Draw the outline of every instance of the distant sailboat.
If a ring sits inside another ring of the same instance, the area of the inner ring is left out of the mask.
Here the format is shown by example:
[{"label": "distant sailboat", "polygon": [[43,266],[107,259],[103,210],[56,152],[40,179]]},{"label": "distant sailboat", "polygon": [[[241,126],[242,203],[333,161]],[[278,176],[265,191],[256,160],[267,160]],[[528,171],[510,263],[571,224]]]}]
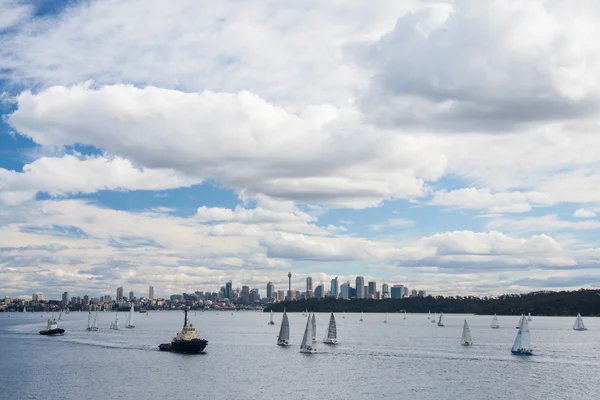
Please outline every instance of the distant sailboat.
[{"label": "distant sailboat", "polygon": [[344,310],[342,318],[345,319],[345,312]]},{"label": "distant sailboat", "polygon": [[325,338],[323,342],[323,343],[330,344],[337,344],[337,331],[335,318],[333,312],[331,312],[329,323]]},{"label": "distant sailboat", "polygon": [[588,329],[586,328],[585,328],[581,315],[578,313],[574,324],[573,329],[577,331],[584,331]]},{"label": "distant sailboat", "polygon": [[363,320],[363,313],[361,310],[361,317],[359,321],[362,322]]},{"label": "distant sailboat", "polygon": [[317,337],[316,330],[317,332],[316,325],[316,318],[314,313],[313,313],[311,321],[312,343],[316,343],[316,335]]},{"label": "distant sailboat", "polygon": [[499,327],[499,325],[498,320],[496,315],[495,313],[491,324],[491,328],[494,329],[498,329]]},{"label": "distant sailboat", "polygon": [[273,312],[271,309],[270,316],[270,320],[268,324],[270,325],[274,325],[273,316]]},{"label": "distant sailboat", "polygon": [[387,323],[388,321],[388,315],[386,312],[385,317],[383,323]]},{"label": "distant sailboat", "polygon": [[110,329],[115,330],[120,330],[119,323],[118,315],[118,311],[117,311],[114,322],[111,322]]},{"label": "distant sailboat", "polygon": [[288,317],[285,308],[284,309],[281,326],[280,329],[277,342],[277,345],[282,346],[288,346],[289,344],[289,338],[290,330]]},{"label": "distant sailboat", "polygon": [[91,318],[92,314],[91,311],[89,311],[88,316],[88,322],[86,330],[89,331],[97,331],[98,329],[98,312],[97,310],[94,318],[93,322],[93,324]]},{"label": "distant sailboat", "polygon": [[437,325],[437,326],[442,327],[444,326],[442,321],[443,317],[443,313],[441,313],[439,317],[439,319]]},{"label": "distant sailboat", "polygon": [[530,342],[530,336],[529,327],[527,319],[523,315],[520,323],[519,330],[515,339],[513,346],[511,350],[512,354],[517,355],[533,355]]},{"label": "distant sailboat", "polygon": [[431,321],[431,323],[435,323],[437,319],[437,314],[438,313],[434,312],[434,317]]},{"label": "distant sailboat", "polygon": [[126,328],[135,328],[134,321],[134,305],[132,302],[131,307],[130,312],[129,312],[127,320]]},{"label": "distant sailboat", "polygon": [[305,330],[300,348],[300,352],[309,354],[316,353],[316,343],[312,339],[313,336],[312,331],[312,322],[309,314],[306,325]]},{"label": "distant sailboat", "polygon": [[431,314],[429,310],[427,319],[431,319]]},{"label": "distant sailboat", "polygon": [[519,329],[522,323],[522,320],[526,318],[525,317],[524,314],[522,314],[520,319],[516,327],[516,329]]},{"label": "distant sailboat", "polygon": [[471,346],[473,343],[471,332],[467,322],[465,318],[464,322],[462,335],[461,344],[462,345],[467,346]]},{"label": "distant sailboat", "polygon": [[528,320],[530,323],[532,320],[531,313],[528,313],[527,321]]},{"label": "distant sailboat", "polygon": [[406,310],[404,310],[404,315],[403,319],[406,320],[407,316]]}]

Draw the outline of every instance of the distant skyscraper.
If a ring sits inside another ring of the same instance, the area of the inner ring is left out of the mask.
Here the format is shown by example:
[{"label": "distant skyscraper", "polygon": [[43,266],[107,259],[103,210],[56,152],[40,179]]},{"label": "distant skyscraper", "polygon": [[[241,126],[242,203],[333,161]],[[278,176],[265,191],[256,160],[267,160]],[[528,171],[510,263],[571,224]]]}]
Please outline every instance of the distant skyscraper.
[{"label": "distant skyscraper", "polygon": [[117,299],[116,297],[117,302],[120,302],[122,300],[123,296],[123,287],[118,287],[117,290]]},{"label": "distant skyscraper", "polygon": [[382,299],[385,299],[390,298],[389,285],[385,283],[381,285],[383,286],[382,287],[381,294]]},{"label": "distant skyscraper", "polygon": [[337,277],[331,280],[330,295],[330,296],[336,298],[339,296],[338,287],[338,277]]},{"label": "distant skyscraper", "polygon": [[394,299],[401,299],[403,296],[403,285],[394,285],[391,289],[391,298]]},{"label": "distant skyscraper", "polygon": [[362,276],[357,276],[356,279],[356,298],[362,298],[366,297],[366,295],[364,291],[364,277]]},{"label": "distant skyscraper", "polygon": [[88,296],[87,294],[83,296],[83,304],[84,306],[88,306],[90,303],[90,299],[89,294]]},{"label": "distant skyscraper", "polygon": [[266,290],[266,294],[267,298],[271,299],[275,297],[275,288],[274,283],[270,281],[271,282],[268,282]]},{"label": "distant skyscraper", "polygon": [[231,280],[227,282],[225,286],[225,297],[229,299],[231,299],[232,293],[232,282]]},{"label": "distant skyscraper", "polygon": [[368,297],[370,298],[374,298],[376,294],[376,282],[372,281],[368,283]]},{"label": "distant skyscraper", "polygon": [[324,298],[325,293],[325,287],[322,283],[321,285],[318,285],[315,289],[315,298],[320,299]]},{"label": "distant skyscraper", "polygon": [[313,296],[313,286],[312,277],[307,277],[306,280],[306,298],[312,298]]},{"label": "distant skyscraper", "polygon": [[68,304],[69,302],[69,293],[67,292],[63,292],[62,297],[62,303],[64,304]]},{"label": "distant skyscraper", "polygon": [[153,286],[149,286],[149,299],[152,300],[154,299],[154,288]]},{"label": "distant skyscraper", "polygon": [[424,297],[426,296],[426,292],[423,290],[419,290],[418,293],[418,297]]},{"label": "distant skyscraper", "polygon": [[288,294],[287,299],[291,301],[292,299],[291,283],[291,279],[292,275],[290,271],[288,274],[288,279],[289,283],[288,288]]},{"label": "distant skyscraper", "polygon": [[250,291],[249,286],[242,286],[242,291],[240,297],[240,301],[244,304],[248,304],[249,300],[249,295]]},{"label": "distant skyscraper", "polygon": [[285,291],[283,290],[278,290],[277,295],[278,301],[280,301],[280,302],[285,300]]},{"label": "distant skyscraper", "polygon": [[417,292],[418,294],[417,290],[414,290],[414,288],[411,292],[411,297],[417,297]]},{"label": "distant skyscraper", "polygon": [[340,287],[340,298],[345,299],[349,299],[350,297],[350,282],[345,282],[347,283],[343,283]]},{"label": "distant skyscraper", "polygon": [[135,292],[131,291],[129,293],[129,300],[133,300],[134,298],[134,293]]},{"label": "distant skyscraper", "polygon": [[410,290],[406,287],[403,287],[403,297],[408,297],[408,290]]}]

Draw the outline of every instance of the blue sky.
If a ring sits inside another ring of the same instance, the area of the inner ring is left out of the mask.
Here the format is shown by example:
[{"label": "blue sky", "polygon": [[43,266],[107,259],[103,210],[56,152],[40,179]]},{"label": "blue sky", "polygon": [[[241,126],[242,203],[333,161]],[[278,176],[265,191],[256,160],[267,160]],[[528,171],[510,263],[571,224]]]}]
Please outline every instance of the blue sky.
[{"label": "blue sky", "polygon": [[[600,206],[600,156],[598,152],[597,46],[591,42],[600,8],[590,3],[573,11],[567,2],[529,2],[512,6],[467,0],[362,3],[345,6],[316,2],[195,2],[99,1],[73,2],[12,0],[0,2],[0,194],[0,295],[19,296],[41,291],[53,298],[63,291],[90,295],[112,294],[119,285],[143,294],[151,284],[161,296],[192,290],[216,290],[227,280],[263,289],[270,279],[282,288],[291,269],[295,287],[302,290],[305,276],[324,283],[336,276],[353,282],[355,276],[441,294],[495,294],[546,289],[597,287],[600,283],[598,235]],[[566,13],[579,23],[566,25],[560,22]]]}]

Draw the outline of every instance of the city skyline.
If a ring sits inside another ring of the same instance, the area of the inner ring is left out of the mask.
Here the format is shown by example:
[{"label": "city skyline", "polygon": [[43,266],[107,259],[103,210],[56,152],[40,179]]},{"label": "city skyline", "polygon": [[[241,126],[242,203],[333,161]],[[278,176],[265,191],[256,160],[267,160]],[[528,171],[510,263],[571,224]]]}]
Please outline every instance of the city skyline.
[{"label": "city skyline", "polygon": [[[156,295],[202,288],[218,291],[224,279],[259,288],[271,279],[278,290],[285,290],[285,275],[292,270],[292,286],[304,291],[306,275],[314,277],[313,291],[338,276],[340,283],[361,275],[368,294],[370,281],[407,282],[430,293],[480,295],[600,287],[600,157],[596,128],[600,115],[596,75],[600,65],[600,47],[591,43],[600,11],[593,1],[569,9],[563,1],[438,1],[314,2],[225,1],[209,13],[205,2],[170,2],[151,8],[143,1],[120,2],[19,0],[2,2],[0,72],[0,296],[42,293],[112,293],[118,285],[141,296],[154,284]],[[564,23],[565,15],[579,23]]]}]

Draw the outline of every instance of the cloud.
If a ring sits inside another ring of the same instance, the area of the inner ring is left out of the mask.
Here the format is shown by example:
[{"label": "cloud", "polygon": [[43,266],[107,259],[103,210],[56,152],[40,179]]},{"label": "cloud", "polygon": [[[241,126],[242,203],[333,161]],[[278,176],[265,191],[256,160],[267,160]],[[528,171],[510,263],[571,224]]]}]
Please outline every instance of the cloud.
[{"label": "cloud", "polygon": [[107,86],[94,90],[85,85],[69,87],[53,87],[37,94],[25,92],[18,97],[18,108],[7,120],[20,133],[45,146],[64,146],[80,143],[92,145],[149,169],[169,170],[200,179],[212,179],[237,190],[301,202],[356,208],[374,206],[387,199],[423,196],[424,182],[437,180],[443,172],[446,160],[436,149],[437,140],[429,136],[415,137],[370,128],[362,125],[353,112],[327,105],[312,106],[297,115],[275,106],[248,92],[235,94],[207,92],[191,93],[148,87],[141,89],[123,85]]},{"label": "cloud", "polygon": [[493,213],[521,213],[530,211],[533,205],[540,205],[547,206],[553,204],[553,199],[548,193],[534,192],[511,192],[493,193],[488,189],[464,188],[450,191],[445,190],[441,190],[434,193],[432,198],[428,204],[432,205],[456,207],[463,209],[486,209]]},{"label": "cloud", "polygon": [[412,220],[405,218],[389,218],[386,222],[382,224],[378,224],[370,225],[369,228],[374,231],[380,231],[384,229],[393,228],[406,228],[415,226],[416,222]]},{"label": "cloud", "polygon": [[22,172],[13,171],[0,168],[0,201],[9,204],[15,204],[33,199],[39,193],[43,192],[55,197],[83,193],[91,193],[101,190],[158,190],[189,186],[201,182],[201,179],[194,179],[168,169],[159,169],[137,168],[128,160],[118,157],[85,157],[81,158],[73,155],[65,155],[59,158],[55,157],[42,157],[24,166]]},{"label": "cloud", "polygon": [[30,17],[34,10],[33,6],[20,0],[0,0],[0,8],[3,12],[0,15],[0,34],[4,30],[8,30],[15,27],[19,23]]},{"label": "cloud", "polygon": [[600,229],[600,221],[591,220],[583,221],[568,221],[560,219],[554,214],[537,217],[532,217],[520,219],[504,218],[499,218],[491,221],[486,224],[486,229],[496,229],[514,232],[549,232],[563,230],[595,230]]},{"label": "cloud", "polygon": [[587,209],[583,208],[580,208],[575,211],[573,215],[575,216],[573,217],[584,218],[592,218],[596,217],[596,212],[595,212],[592,210]]}]

